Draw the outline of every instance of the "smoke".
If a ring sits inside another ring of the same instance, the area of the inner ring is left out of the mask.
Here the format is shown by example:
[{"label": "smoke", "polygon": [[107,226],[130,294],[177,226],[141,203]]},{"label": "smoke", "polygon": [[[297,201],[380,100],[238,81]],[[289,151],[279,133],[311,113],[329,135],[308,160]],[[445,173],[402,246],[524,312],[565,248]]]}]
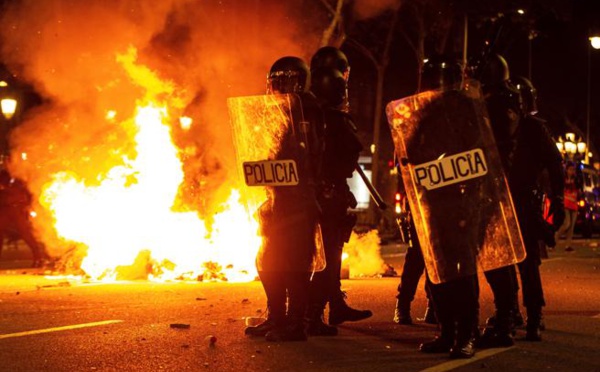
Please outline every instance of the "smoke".
[{"label": "smoke", "polygon": [[[228,194],[236,174],[226,101],[229,96],[264,94],[266,73],[273,62],[284,55],[295,55],[308,59],[318,45],[319,35],[304,24],[294,23],[297,13],[284,2],[259,0],[248,1],[224,0],[164,0],[151,2],[136,0],[53,0],[49,1],[21,0],[8,2],[1,19],[3,26],[0,31],[2,60],[22,79],[32,84],[44,99],[44,104],[30,111],[19,127],[14,130],[11,139],[12,155],[10,167],[14,175],[25,180],[36,199],[55,174],[66,171],[74,173],[88,184],[98,183],[108,171],[133,151],[128,126],[119,125],[132,117],[139,102],[150,89],[156,97],[171,96],[173,118],[185,115],[194,119],[190,130],[183,130],[173,123],[174,140],[182,152],[186,180],[180,191],[183,207],[209,214]],[[140,77],[132,77],[124,66],[124,59],[131,64],[147,66],[149,77],[140,87]],[[106,120],[108,111],[116,112],[116,120]],[[39,225],[48,225],[41,213]],[[43,230],[44,240],[49,240],[50,232]]]},{"label": "smoke", "polygon": [[390,9],[396,9],[401,5],[401,0],[355,0],[353,9],[355,16],[359,19],[365,19],[372,18],[377,16],[383,12]]},{"label": "smoke", "polygon": [[355,277],[374,276],[382,274],[386,271],[384,262],[380,253],[380,239],[377,230],[371,230],[365,233],[359,234],[353,232],[348,242],[344,246],[344,252],[349,255],[346,259],[350,269],[350,276]]}]

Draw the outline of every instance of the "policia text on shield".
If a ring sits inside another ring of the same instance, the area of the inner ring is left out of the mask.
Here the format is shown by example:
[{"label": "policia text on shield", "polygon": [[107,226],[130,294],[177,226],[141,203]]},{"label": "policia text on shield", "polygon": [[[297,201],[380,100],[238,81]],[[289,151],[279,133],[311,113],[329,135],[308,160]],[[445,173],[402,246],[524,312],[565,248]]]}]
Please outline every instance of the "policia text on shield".
[{"label": "policia text on shield", "polygon": [[267,161],[249,162],[243,162],[243,168],[245,183],[249,186],[293,186],[298,185],[299,179],[295,160],[265,160]]}]

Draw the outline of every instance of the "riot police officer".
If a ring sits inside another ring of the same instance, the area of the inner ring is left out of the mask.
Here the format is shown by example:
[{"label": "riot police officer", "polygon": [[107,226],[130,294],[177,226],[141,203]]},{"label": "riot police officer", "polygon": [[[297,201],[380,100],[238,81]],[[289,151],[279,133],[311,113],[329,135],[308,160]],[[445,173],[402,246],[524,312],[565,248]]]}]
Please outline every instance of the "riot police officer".
[{"label": "riot police officer", "polygon": [[[311,60],[312,90],[323,109],[325,128],[323,160],[320,168],[318,198],[322,211],[320,222],[322,231],[327,265],[324,271],[315,274],[311,283],[308,333],[312,335],[337,335],[337,330],[334,326],[347,321],[358,321],[372,316],[371,310],[354,310],[345,301],[346,295],[341,289],[340,271],[343,246],[349,239],[356,220],[355,216],[348,213],[348,209],[356,207],[357,202],[347,183],[357,165],[362,146],[356,135],[357,129],[350,115],[344,111],[347,107],[347,80],[349,72],[349,65],[346,57],[339,49],[327,46],[318,50]],[[323,323],[323,311],[329,302],[329,326]]]},{"label": "riot police officer", "polygon": [[[541,209],[536,200],[536,192],[540,187],[538,183],[541,174],[545,169],[549,176],[551,191],[551,204],[550,211],[554,217],[553,222],[555,230],[561,224],[564,218],[563,192],[564,184],[562,173],[562,158],[542,121],[531,115],[534,105],[523,111],[520,93],[508,83],[508,66],[504,60],[505,71],[501,74],[501,81],[492,81],[484,85],[488,110],[490,116],[492,127],[515,207],[527,255],[524,261],[518,264],[523,294],[523,300],[527,311],[526,340],[533,341],[541,340],[540,328],[542,316],[542,308],[545,304],[539,268],[541,260],[538,242],[548,235],[548,227],[543,218]],[[514,300],[514,283],[495,282],[488,279],[494,293],[498,308],[498,293],[511,292]],[[496,56],[495,60],[503,60],[502,56]]]},{"label": "riot police officer", "polygon": [[[440,328],[440,335],[431,341],[420,344],[420,351],[427,353],[450,353],[450,358],[469,358],[475,355],[475,333],[479,312],[477,274],[461,274],[440,284],[431,284],[430,289],[433,303]],[[478,231],[472,227],[478,223],[479,218],[477,214],[464,208],[454,208],[453,210],[441,210],[441,208],[430,208],[432,219],[437,221],[436,225],[431,227],[439,230],[441,250],[450,255],[464,253],[467,266],[476,267],[477,236],[473,236],[472,232]],[[449,91],[452,102],[464,104],[466,99],[456,89],[461,86],[463,75],[463,67],[455,58],[441,55],[431,56],[423,67],[421,74],[423,91],[444,88]],[[420,116],[426,120],[408,145],[416,153],[418,147],[422,146],[421,141],[426,138],[437,137],[436,126],[440,124],[438,117],[446,107],[433,104]],[[465,202],[472,203],[480,194],[476,185],[470,188],[449,188],[436,196],[432,194],[432,199],[428,203],[435,203],[444,199],[455,198],[458,207],[462,205],[459,198],[463,198]],[[464,234],[460,228],[467,228],[472,233]],[[477,139],[466,136],[465,141],[471,142]],[[408,159],[414,163],[414,159]],[[451,270],[455,268],[444,268]]]},{"label": "riot police officer", "polygon": [[319,141],[323,128],[321,112],[313,95],[309,92],[310,82],[310,72],[306,63],[298,57],[283,57],[275,62],[269,71],[267,89],[268,93],[293,93],[299,95],[304,120],[300,123],[292,123],[293,127],[284,132],[276,149],[274,159],[294,159],[298,165],[299,185],[292,187],[269,187],[267,200],[258,211],[263,238],[263,245],[257,259],[259,275],[267,297],[268,316],[265,322],[255,327],[246,327],[245,334],[252,336],[264,336],[269,341],[305,341],[307,338],[304,319],[306,314],[309,283],[313,261],[317,248],[315,237],[317,229],[319,209],[316,201],[314,171],[319,167],[321,146]]}]

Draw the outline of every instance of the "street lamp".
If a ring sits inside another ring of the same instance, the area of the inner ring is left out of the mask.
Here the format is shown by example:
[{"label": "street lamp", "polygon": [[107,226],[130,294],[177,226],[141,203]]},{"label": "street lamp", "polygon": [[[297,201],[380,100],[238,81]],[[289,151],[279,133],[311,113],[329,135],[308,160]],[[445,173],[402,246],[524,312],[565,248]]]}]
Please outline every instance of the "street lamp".
[{"label": "street lamp", "polygon": [[556,143],[557,148],[562,155],[567,159],[576,161],[584,158],[587,164],[587,159],[591,156],[588,150],[588,145],[580,136],[577,140],[575,137],[575,133],[570,132],[565,134],[565,139],[559,136]]},{"label": "street lamp", "polygon": [[[593,35],[589,37],[590,45],[588,48],[587,83],[587,102],[586,125],[586,135],[585,142],[589,144],[590,142],[590,128],[591,106],[591,55],[592,49],[600,49],[600,35]],[[585,157],[586,164],[589,162],[589,156],[586,152]]]},{"label": "street lamp", "polygon": [[19,115],[18,114],[21,110],[19,99],[20,95],[13,83],[3,79],[0,79],[0,111],[1,115],[0,126],[0,158],[9,154],[9,144],[8,137]]},{"label": "street lamp", "polygon": [[2,80],[0,83],[0,110],[2,114],[7,121],[11,120],[15,114],[17,110],[17,106],[18,102],[14,95],[13,87],[9,85],[6,81]]},{"label": "street lamp", "polygon": [[4,98],[0,100],[0,108],[3,116],[8,120],[12,119],[16,111],[17,107],[17,100],[13,98]]}]

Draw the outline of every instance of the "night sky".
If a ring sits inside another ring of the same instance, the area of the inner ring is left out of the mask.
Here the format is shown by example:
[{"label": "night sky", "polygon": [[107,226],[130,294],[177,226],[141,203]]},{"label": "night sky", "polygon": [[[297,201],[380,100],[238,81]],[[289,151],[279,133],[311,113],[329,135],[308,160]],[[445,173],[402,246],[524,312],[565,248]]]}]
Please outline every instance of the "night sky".
[{"label": "night sky", "polygon": [[[587,0],[567,1],[557,0],[539,1],[543,7],[535,6],[536,0],[523,1],[490,1],[496,4],[502,4],[505,10],[502,31],[498,33],[499,21],[488,21],[499,12],[481,13],[480,9],[470,9],[468,54],[470,59],[482,51],[484,40],[496,40],[495,50],[506,58],[512,76],[529,77],[529,59],[531,58],[531,79],[538,92],[539,116],[547,120],[548,128],[555,137],[569,131],[574,131],[584,137],[586,127],[588,50],[591,50],[591,138],[596,148],[600,150],[600,50],[591,49],[588,36],[594,33],[600,34],[600,0]],[[386,75],[385,102],[416,93],[416,73],[417,69],[415,56],[403,37],[398,34],[395,38],[389,67]],[[342,48],[349,55],[352,66],[351,85],[354,104],[362,107],[354,112],[365,131],[364,140],[368,140],[371,125],[368,111],[372,108],[374,71],[367,61],[349,45],[345,44]],[[455,39],[454,54],[462,53],[460,42],[463,36],[463,29],[455,26],[450,37]],[[382,134],[382,153],[386,158],[392,155],[391,140],[386,129]],[[529,29],[535,29],[536,35],[529,46]],[[425,50],[426,56],[434,51],[426,39]],[[403,18],[400,27],[406,26],[410,19]],[[522,17],[515,12],[520,8],[526,11]],[[596,162],[600,154],[595,150]],[[557,6],[547,6],[553,3]]]}]

